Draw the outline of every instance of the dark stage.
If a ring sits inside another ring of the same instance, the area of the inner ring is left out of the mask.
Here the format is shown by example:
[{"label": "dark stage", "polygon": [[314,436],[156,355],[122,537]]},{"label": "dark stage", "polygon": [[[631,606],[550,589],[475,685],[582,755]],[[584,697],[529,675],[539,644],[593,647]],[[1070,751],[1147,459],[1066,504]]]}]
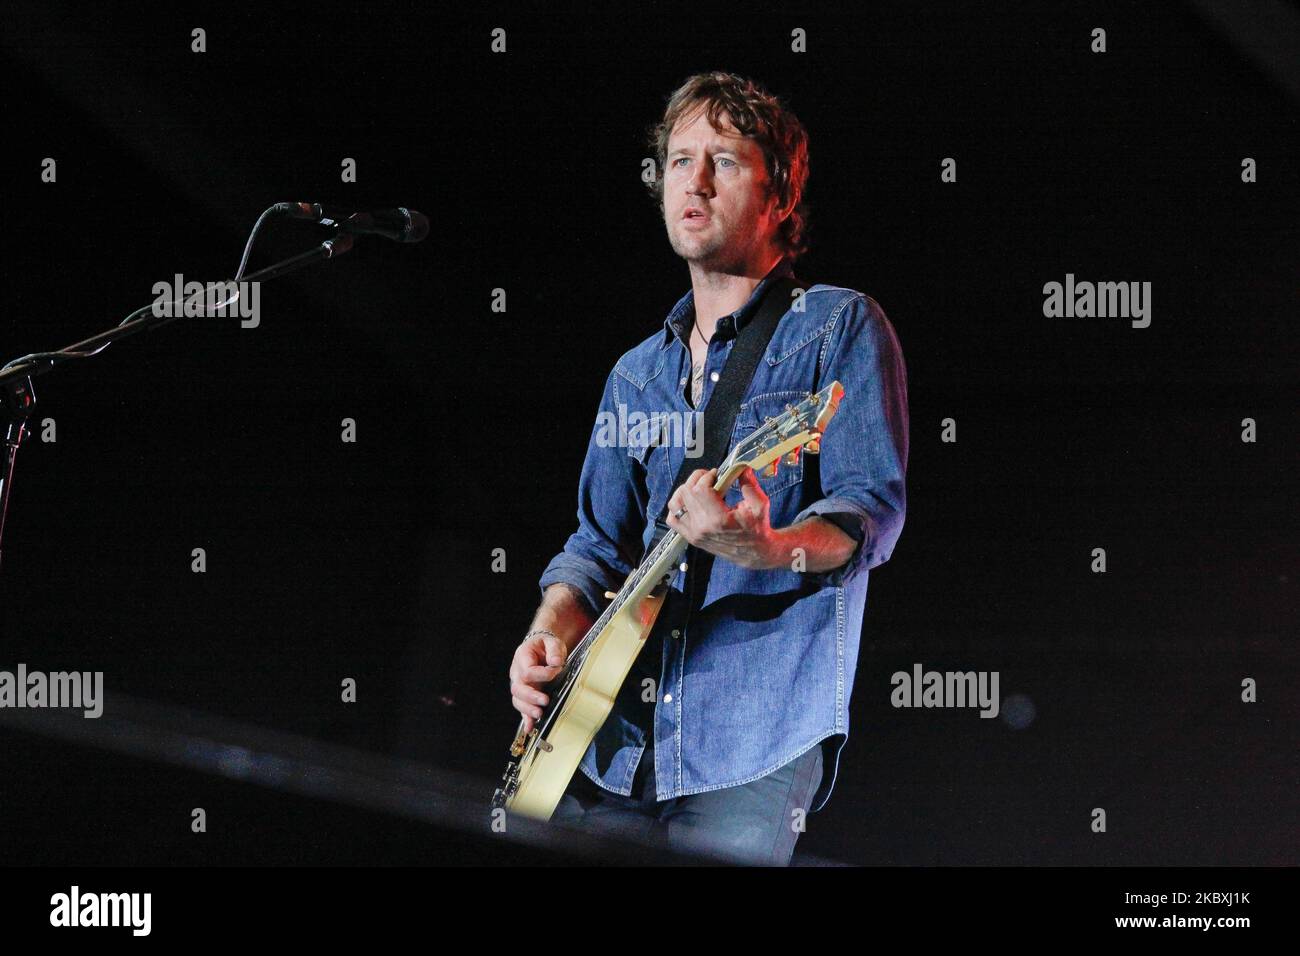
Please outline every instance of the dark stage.
[{"label": "dark stage", "polygon": [[[459,13],[433,5],[127,11],[56,3],[8,5],[3,16],[7,293],[0,362],[98,334],[152,299],[157,281],[230,279],[258,213],[281,200],[355,211],[408,205],[430,217],[430,238],[407,246],[365,237],[348,254],[263,285],[255,329],[229,318],[177,321],[35,378],[37,410],[15,466],[0,572],[0,670],[104,672],[104,719],[0,708],[0,856],[8,865],[543,864],[604,860],[600,847],[491,833],[486,808],[516,726],[505,674],[539,600],[538,576],[575,528],[575,487],[602,386],[614,360],[657,328],[690,281],[640,180],[644,133],[686,75],[716,68],[754,78],[786,101],[810,132],[811,246],[800,275],[867,293],[888,313],[907,361],[911,428],[906,525],[891,560],[871,574],[848,740],[831,803],[809,818],[794,863],[925,866],[1294,866],[1299,845],[1296,489],[1299,15],[1294,4],[1141,4],[610,6],[489,6]],[[1001,714],[893,707],[891,675],[915,666],[1001,673]],[[1045,316],[1044,284],[1150,282],[1148,324],[1122,317]],[[320,225],[276,219],[260,236],[250,264],[257,269],[322,241]],[[495,27],[507,30],[506,53],[490,51]]]}]

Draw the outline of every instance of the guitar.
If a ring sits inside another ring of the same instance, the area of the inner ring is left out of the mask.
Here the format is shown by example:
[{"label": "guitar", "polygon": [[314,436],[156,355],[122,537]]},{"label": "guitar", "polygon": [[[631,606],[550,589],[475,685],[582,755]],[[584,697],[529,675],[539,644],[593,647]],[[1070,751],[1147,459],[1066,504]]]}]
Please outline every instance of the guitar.
[{"label": "guitar", "polygon": [[[560,673],[542,688],[550,699],[532,729],[526,732],[523,719],[510,748],[510,758],[500,786],[494,792],[490,807],[544,821],[549,820],[590,744],[612,710],[614,699],[651,631],[679,561],[690,542],[670,529],[642,560],[617,593],[605,592],[611,602],[570,652]],[[845,390],[837,380],[772,419],[732,448],[719,468],[714,490],[722,495],[747,466],[771,476],[783,456],[794,465],[801,450],[817,455],[821,436],[837,409]]]}]

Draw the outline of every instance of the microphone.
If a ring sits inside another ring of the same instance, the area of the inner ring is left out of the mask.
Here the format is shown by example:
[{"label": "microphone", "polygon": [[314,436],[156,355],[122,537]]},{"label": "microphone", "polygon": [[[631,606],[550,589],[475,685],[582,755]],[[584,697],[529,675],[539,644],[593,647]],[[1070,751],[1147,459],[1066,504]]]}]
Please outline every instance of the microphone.
[{"label": "microphone", "polygon": [[404,207],[366,212],[355,213],[342,220],[329,217],[320,203],[285,203],[280,205],[291,218],[304,219],[335,227],[341,232],[353,235],[377,235],[397,242],[412,243],[421,241],[428,235],[430,226],[428,218],[419,212]]}]

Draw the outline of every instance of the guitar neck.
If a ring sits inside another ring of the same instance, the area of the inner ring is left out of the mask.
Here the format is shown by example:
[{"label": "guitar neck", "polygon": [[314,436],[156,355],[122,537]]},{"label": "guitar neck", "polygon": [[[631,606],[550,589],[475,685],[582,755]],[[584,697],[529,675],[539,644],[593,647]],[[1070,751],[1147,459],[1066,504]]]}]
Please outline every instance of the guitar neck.
[{"label": "guitar neck", "polygon": [[565,669],[580,664],[584,652],[614,617],[627,607],[638,608],[643,599],[660,589],[668,586],[680,560],[690,542],[675,531],[669,530],[645,556],[641,563],[627,579],[622,587],[571,653]]}]

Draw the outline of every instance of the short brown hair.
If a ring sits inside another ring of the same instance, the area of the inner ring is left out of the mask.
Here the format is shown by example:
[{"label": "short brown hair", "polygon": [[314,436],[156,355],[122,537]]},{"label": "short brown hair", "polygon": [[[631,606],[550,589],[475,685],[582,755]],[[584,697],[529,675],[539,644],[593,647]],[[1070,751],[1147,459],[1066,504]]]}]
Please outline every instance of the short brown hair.
[{"label": "short brown hair", "polygon": [[794,259],[806,252],[808,210],[802,199],[809,173],[807,133],[800,121],[780,100],[755,83],[731,73],[714,71],[691,76],[670,97],[662,120],[649,131],[648,144],[655,152],[657,166],[654,181],[647,186],[662,215],[664,210],[663,183],[669,137],[677,122],[704,103],[709,124],[721,133],[720,118],[724,110],[738,133],[756,141],[764,154],[769,180],[781,208],[793,199],[793,209],[779,227],[778,241],[787,256]]}]

